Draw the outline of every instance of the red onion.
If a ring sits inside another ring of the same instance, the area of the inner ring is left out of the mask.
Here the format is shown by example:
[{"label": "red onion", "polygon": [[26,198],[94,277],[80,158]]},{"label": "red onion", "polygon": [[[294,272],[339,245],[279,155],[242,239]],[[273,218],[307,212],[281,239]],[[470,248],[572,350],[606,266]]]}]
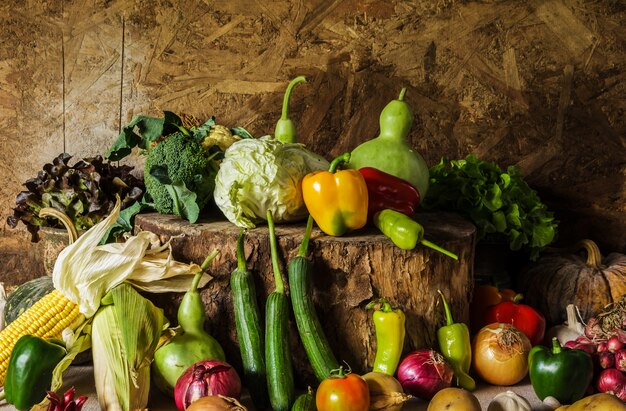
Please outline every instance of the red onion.
[{"label": "red onion", "polygon": [[615,395],[621,400],[626,402],[626,384],[623,384],[616,390]]},{"label": "red onion", "polygon": [[582,336],[577,337],[574,341],[578,343],[588,344],[592,344],[592,340],[591,340],[584,335],[580,335]]},{"label": "red onion", "polygon": [[184,411],[194,401],[202,397],[222,395],[228,397],[239,399],[241,394],[241,381],[234,368],[227,363],[222,361],[212,359],[197,362],[187,369],[178,379],[174,389],[174,395],[177,407],[180,411]]},{"label": "red onion", "polygon": [[626,349],[621,349],[617,351],[616,351],[614,355],[615,359],[615,368],[619,370],[619,371],[626,372]]},{"label": "red onion", "polygon": [[595,354],[596,352],[596,347],[594,344],[580,343],[573,340],[574,341],[569,341],[564,344],[565,347],[573,349],[579,349],[584,351],[591,355]]},{"label": "red onion", "polygon": [[599,392],[604,393],[608,393],[613,394],[620,390],[626,381],[626,377],[618,370],[614,368],[610,368],[604,370],[599,374],[597,384],[597,388]]},{"label": "red onion", "polygon": [[422,349],[408,354],[401,362],[397,370],[398,379],[402,386],[405,392],[415,396],[424,400],[430,400],[436,393],[442,389],[450,387],[453,376],[453,370],[442,355],[434,350]]},{"label": "red onion", "polygon": [[597,352],[604,352],[608,350],[606,341],[602,341],[597,344]]},{"label": "red onion", "polygon": [[615,358],[616,360],[616,357],[613,353],[609,352],[602,352],[597,354],[600,367],[603,369],[613,368],[614,367],[616,363]]},{"label": "red onion", "polygon": [[624,348],[624,344],[620,341],[617,335],[614,335],[608,339],[606,345],[607,345],[607,349],[608,351],[613,353],[623,348]]}]

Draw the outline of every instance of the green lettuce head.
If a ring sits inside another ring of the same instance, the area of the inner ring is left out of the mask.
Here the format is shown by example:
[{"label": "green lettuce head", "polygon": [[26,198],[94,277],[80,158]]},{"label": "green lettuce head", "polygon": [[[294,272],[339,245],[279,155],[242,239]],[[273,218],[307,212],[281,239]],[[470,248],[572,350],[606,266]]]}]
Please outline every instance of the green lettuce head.
[{"label": "green lettuce head", "polygon": [[292,143],[284,144],[267,135],[258,139],[244,139],[236,142],[226,151],[215,180],[214,201],[229,221],[242,228],[254,228],[256,224],[265,221],[266,211],[271,210],[275,222],[290,222],[303,220],[308,214],[302,195],[301,182],[304,176],[312,171],[328,169],[329,163],[322,157],[308,150],[301,144]]}]

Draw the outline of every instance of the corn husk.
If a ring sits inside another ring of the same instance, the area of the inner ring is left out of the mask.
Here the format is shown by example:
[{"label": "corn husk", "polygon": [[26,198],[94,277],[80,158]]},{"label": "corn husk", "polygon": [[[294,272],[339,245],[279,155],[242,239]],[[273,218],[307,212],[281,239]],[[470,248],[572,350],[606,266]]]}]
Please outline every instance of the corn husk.
[{"label": "corn husk", "polygon": [[[88,318],[94,315],[100,304],[100,300],[108,291],[125,281],[129,281],[144,291],[153,292],[185,292],[191,284],[195,273],[201,270],[197,264],[186,264],[173,260],[170,243],[161,244],[157,235],[148,231],[143,231],[134,236],[129,237],[126,242],[98,245],[110,226],[117,220],[120,210],[120,203],[118,198],[115,208],[107,218],[95,225],[62,251],[57,258],[52,275],[55,288],[59,289],[69,300],[79,305],[81,312]],[[201,288],[209,281],[210,277],[205,274],[200,283]]]},{"label": "corn husk", "polygon": [[133,410],[146,408],[150,385],[150,367],[161,333],[168,325],[162,310],[154,306],[150,301],[143,297],[128,284],[124,283],[112,289],[102,300],[101,306],[93,318],[92,329],[92,348],[95,383],[100,407],[104,410]]}]

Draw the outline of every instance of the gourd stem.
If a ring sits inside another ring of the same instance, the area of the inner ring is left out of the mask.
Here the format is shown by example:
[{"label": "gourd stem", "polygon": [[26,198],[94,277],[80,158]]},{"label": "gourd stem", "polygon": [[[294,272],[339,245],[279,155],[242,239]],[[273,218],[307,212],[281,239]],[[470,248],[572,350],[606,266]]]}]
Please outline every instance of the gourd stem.
[{"label": "gourd stem", "polygon": [[299,251],[297,255],[301,257],[306,257],[308,253],[308,248],[310,237],[312,231],[313,221],[314,221],[311,215],[309,215],[305,232],[302,242],[299,248]]},{"label": "gourd stem", "polygon": [[405,86],[404,88],[402,88],[398,98],[399,101],[403,101],[406,91],[407,90]]},{"label": "gourd stem", "polygon": [[291,81],[288,86],[284,95],[281,116],[280,120],[287,120],[289,116],[288,117],[289,104],[292,90],[297,84],[308,81],[305,76],[298,76]]},{"label": "gourd stem", "polygon": [[455,254],[425,239],[423,239],[419,242],[423,245],[440,252],[449,257],[453,259],[458,261],[458,256]]},{"label": "gourd stem", "polygon": [[576,246],[577,249],[584,248],[587,253],[587,257],[586,264],[595,268],[599,268],[601,264],[601,259],[602,259],[600,250],[596,243],[588,239],[584,239],[579,242]]},{"label": "gourd stem", "polygon": [[198,287],[200,281],[204,272],[208,267],[213,259],[219,254],[219,250],[213,250],[205,259],[201,266],[201,270],[195,274],[195,275],[190,288],[192,290],[196,290]]},{"label": "gourd stem", "polygon": [[269,231],[270,242],[271,258],[273,271],[275,282],[275,291],[279,293],[284,294],[284,285],[282,277],[280,270],[277,251],[277,244],[275,232],[274,222],[272,216],[271,211],[267,210],[267,219]]},{"label": "gourd stem", "polygon": [[244,240],[245,230],[241,230],[238,236],[237,241],[237,269],[243,272],[247,271],[247,266],[245,258],[244,244]]}]

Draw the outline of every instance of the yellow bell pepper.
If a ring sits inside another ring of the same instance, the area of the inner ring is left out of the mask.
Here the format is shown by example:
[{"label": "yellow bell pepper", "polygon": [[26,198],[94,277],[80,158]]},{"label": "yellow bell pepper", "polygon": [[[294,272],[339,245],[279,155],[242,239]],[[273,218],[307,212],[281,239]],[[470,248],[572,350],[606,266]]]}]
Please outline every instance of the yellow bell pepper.
[{"label": "yellow bell pepper", "polygon": [[346,153],[332,161],[329,171],[317,171],[307,174],[302,180],[302,191],[305,204],[310,214],[322,231],[329,235],[340,236],[352,230],[361,228],[367,223],[368,199],[367,186],[363,177],[357,170],[345,170],[335,171],[341,162],[349,162],[350,153]]}]

